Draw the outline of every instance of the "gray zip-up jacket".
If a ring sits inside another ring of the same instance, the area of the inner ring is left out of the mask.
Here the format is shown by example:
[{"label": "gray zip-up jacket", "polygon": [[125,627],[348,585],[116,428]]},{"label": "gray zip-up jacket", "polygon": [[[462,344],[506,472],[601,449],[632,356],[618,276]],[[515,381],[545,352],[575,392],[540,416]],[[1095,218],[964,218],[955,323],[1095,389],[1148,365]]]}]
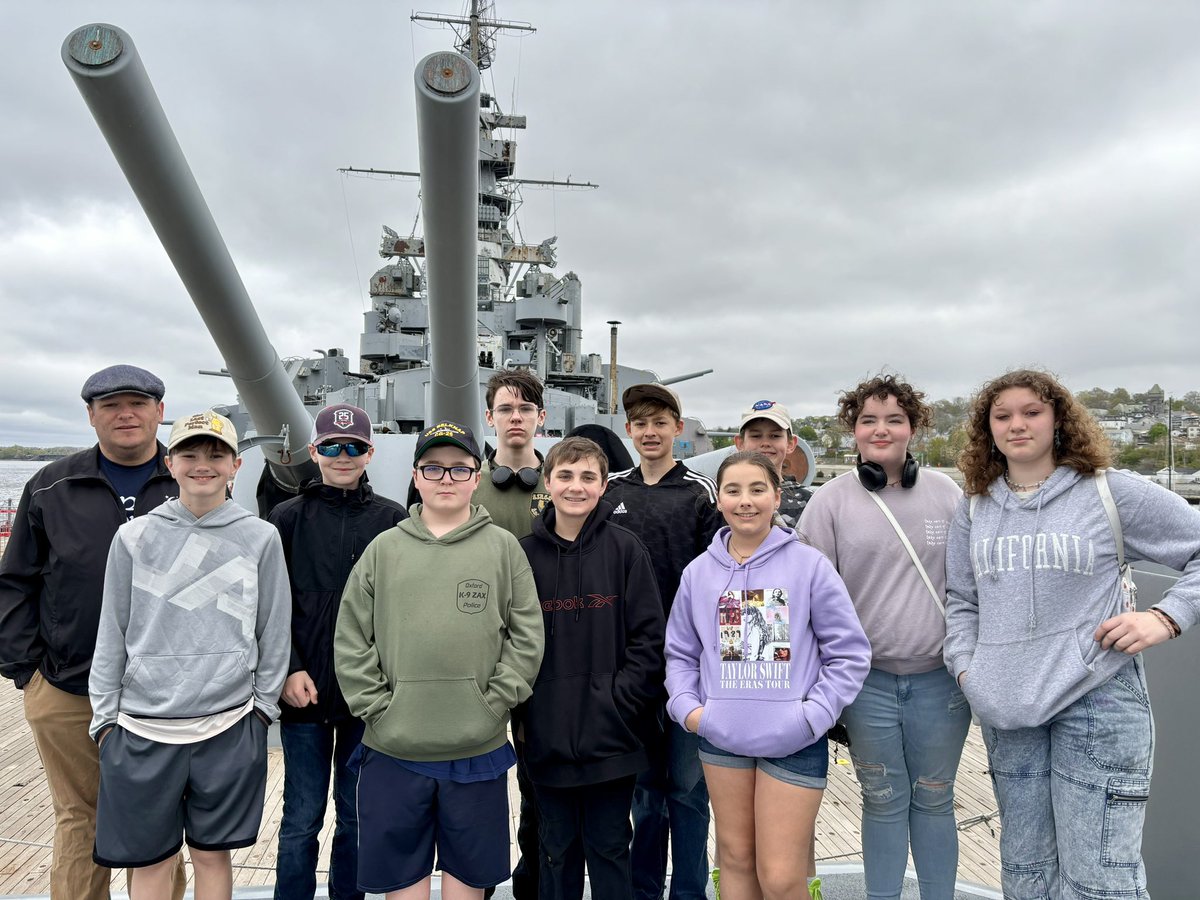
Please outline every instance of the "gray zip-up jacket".
[{"label": "gray zip-up jacket", "polygon": [[[1093,634],[1101,622],[1122,612],[1115,539],[1093,477],[1060,466],[1037,493],[1022,501],[999,477],[977,501],[972,514],[969,497],[960,503],[951,531],[947,554],[946,665],[954,678],[967,671],[962,690],[983,723],[1004,729],[1038,726],[1114,675],[1130,658],[1116,649],[1103,650]],[[1177,495],[1125,471],[1109,470],[1106,475],[1122,527],[1126,560],[1148,560],[1184,571],[1182,576],[1157,605],[1185,631],[1200,619],[1200,514]]]},{"label": "gray zip-up jacket", "polygon": [[100,621],[88,687],[93,711],[90,733],[94,738],[122,712],[138,717],[183,718],[211,715],[242,705],[253,695],[256,709],[272,720],[279,714],[278,700],[287,674],[290,655],[291,594],[279,535],[275,528],[230,500],[198,519],[175,498],[119,528],[109,551]]}]

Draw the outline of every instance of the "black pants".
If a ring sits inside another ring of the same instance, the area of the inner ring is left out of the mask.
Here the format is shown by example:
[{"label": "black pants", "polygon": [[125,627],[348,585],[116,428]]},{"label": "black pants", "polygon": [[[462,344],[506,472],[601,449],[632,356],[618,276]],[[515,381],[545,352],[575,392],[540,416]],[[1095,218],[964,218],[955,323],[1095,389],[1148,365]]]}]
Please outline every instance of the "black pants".
[{"label": "black pants", "polygon": [[519,851],[519,859],[512,873],[512,889],[514,900],[539,900],[539,819],[533,784],[529,779],[525,768],[521,744],[517,744],[518,753],[517,780],[520,798],[518,827],[516,838]]},{"label": "black pants", "polygon": [[[520,800],[518,825],[516,839],[519,852],[518,861],[512,871],[511,880],[514,900],[539,900],[539,823],[533,786],[528,777],[523,760],[523,743],[514,741],[517,757],[516,773]],[[484,890],[484,900],[490,900],[495,892],[494,886]]]},{"label": "black pants", "polygon": [[558,788],[534,785],[540,819],[540,900],[579,900],[583,894],[585,860],[590,883],[591,895],[596,900],[632,900],[632,878],[629,849],[632,832],[630,814],[635,778],[631,775],[620,779],[580,787]]}]

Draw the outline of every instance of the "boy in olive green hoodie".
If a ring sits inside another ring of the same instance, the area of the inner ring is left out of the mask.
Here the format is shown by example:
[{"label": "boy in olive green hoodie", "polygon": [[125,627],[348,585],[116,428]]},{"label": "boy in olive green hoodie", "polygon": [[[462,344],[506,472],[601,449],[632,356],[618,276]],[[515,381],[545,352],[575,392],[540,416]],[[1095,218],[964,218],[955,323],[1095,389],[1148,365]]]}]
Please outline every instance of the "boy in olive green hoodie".
[{"label": "boy in olive green hoodie", "polygon": [[544,638],[536,587],[524,553],[512,535],[491,523],[487,511],[469,503],[479,479],[481,455],[472,430],[450,421],[430,427],[418,439],[412,477],[423,502],[413,505],[409,518],[372,541],[353,570],[343,596],[334,642],[336,676],[352,713],[365,722],[359,784],[359,889],[384,894],[420,885],[426,897],[436,849],[445,893],[461,898],[475,897],[509,877],[507,771],[516,761],[506,733],[511,708],[529,697],[541,662]]}]

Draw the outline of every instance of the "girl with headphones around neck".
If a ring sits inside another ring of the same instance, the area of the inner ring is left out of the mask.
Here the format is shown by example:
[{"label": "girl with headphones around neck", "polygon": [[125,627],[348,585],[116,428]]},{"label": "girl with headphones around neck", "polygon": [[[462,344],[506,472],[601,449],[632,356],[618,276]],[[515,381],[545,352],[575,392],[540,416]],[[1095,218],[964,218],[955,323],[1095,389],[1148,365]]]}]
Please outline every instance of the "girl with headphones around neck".
[{"label": "girl with headphones around neck", "polygon": [[838,419],[855,436],[859,465],[818,489],[798,523],[802,538],[826,554],[844,580],[872,648],[872,666],[863,689],[841,716],[850,738],[850,753],[863,792],[862,837],[867,894],[873,900],[900,897],[910,845],[923,900],[951,900],[959,856],[952,789],[970,721],[970,707],[943,664],[946,545],[949,527],[962,492],[947,475],[921,467],[908,451],[915,430],[932,425],[933,415],[922,393],[890,373],[863,382],[840,397]]}]

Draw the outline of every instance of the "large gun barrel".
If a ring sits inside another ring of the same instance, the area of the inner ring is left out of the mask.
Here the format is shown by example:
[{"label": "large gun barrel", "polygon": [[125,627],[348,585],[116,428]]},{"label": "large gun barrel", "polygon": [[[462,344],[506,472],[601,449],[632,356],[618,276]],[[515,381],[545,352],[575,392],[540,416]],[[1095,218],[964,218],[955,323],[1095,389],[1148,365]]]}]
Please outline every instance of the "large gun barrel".
[{"label": "large gun barrel", "polygon": [[479,198],[479,72],[470,60],[453,52],[434,52],[420,62],[415,71],[417,117],[431,344],[431,392],[426,424],[449,419],[469,426],[480,436],[482,423],[478,383],[477,273]]},{"label": "large gun barrel", "polygon": [[107,24],[91,24],[72,32],[62,45],[62,58],[216,344],[260,436],[287,434],[283,445],[263,444],[262,449],[277,482],[292,489],[316,470],[304,449],[313,424],[268,338],[174,134],[131,39],[123,30]]}]

